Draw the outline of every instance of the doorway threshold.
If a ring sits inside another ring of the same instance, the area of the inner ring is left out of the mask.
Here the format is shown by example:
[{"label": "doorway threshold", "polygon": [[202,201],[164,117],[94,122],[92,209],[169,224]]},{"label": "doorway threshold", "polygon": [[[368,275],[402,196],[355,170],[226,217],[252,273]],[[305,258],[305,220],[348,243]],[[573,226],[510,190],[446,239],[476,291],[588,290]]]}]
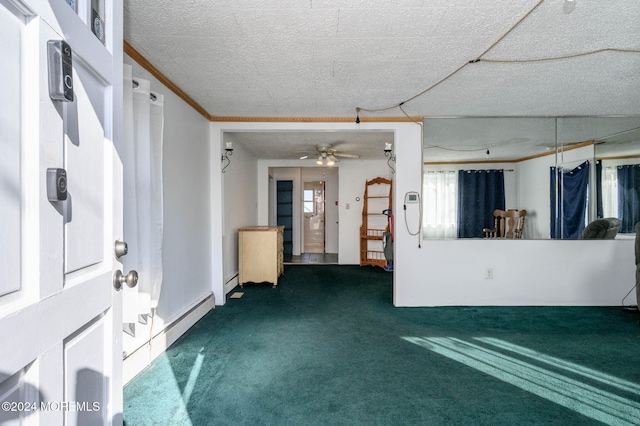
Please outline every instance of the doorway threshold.
[{"label": "doorway threshold", "polygon": [[300,255],[292,255],[290,259],[284,261],[284,265],[306,264],[338,264],[338,253],[304,253]]}]

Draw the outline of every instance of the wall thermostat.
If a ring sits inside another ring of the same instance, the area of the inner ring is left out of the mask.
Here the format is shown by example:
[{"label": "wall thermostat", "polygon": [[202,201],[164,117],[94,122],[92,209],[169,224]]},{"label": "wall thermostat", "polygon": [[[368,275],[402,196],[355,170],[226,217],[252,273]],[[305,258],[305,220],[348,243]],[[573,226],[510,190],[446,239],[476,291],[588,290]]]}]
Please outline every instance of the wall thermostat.
[{"label": "wall thermostat", "polygon": [[51,99],[60,101],[73,102],[74,98],[73,87],[72,58],[72,52],[70,47],[64,40],[51,40],[47,42],[48,52],[49,95]]},{"label": "wall thermostat", "polygon": [[65,169],[59,168],[47,168],[47,194],[49,201],[63,201],[67,199],[67,174]]},{"label": "wall thermostat", "polygon": [[420,202],[419,201],[419,197],[417,192],[407,192],[405,196],[405,204],[416,203]]}]

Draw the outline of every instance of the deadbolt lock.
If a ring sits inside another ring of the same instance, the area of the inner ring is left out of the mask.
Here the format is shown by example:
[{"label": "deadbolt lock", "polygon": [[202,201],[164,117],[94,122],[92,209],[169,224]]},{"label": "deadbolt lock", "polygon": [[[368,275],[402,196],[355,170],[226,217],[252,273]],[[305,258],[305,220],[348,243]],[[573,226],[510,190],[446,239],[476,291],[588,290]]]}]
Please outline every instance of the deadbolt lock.
[{"label": "deadbolt lock", "polygon": [[121,258],[123,256],[127,255],[128,251],[128,247],[127,243],[122,241],[116,240],[114,244],[114,252],[117,259]]}]

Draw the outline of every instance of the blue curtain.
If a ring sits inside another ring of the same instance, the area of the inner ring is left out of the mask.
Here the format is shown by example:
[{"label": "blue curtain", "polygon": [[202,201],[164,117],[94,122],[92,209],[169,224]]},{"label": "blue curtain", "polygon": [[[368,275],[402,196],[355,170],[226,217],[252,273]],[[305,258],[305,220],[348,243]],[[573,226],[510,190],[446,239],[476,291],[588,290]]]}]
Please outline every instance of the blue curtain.
[{"label": "blue curtain", "polygon": [[484,237],[482,229],[486,227],[493,227],[494,222],[493,211],[497,209],[505,209],[504,170],[459,170],[458,175],[458,238],[480,238]]},{"label": "blue curtain", "polygon": [[596,219],[602,219],[604,216],[603,202],[602,191],[602,175],[603,171],[602,166],[602,161],[597,159],[596,164],[596,200],[597,206]]},{"label": "blue curtain", "polygon": [[618,187],[618,216],[621,220],[622,224],[619,233],[635,233],[634,225],[640,220],[640,165],[624,165],[618,167],[617,171]]},{"label": "blue curtain", "polygon": [[[585,226],[585,216],[588,197],[589,169],[589,162],[585,161],[574,169],[567,172],[563,172],[557,171],[555,167],[551,167],[550,186],[550,197],[551,217],[550,226],[551,230],[550,234],[551,238],[577,239],[581,233]],[[558,218],[562,220],[563,226],[556,227],[556,211],[560,212],[560,206],[562,206],[563,215],[558,214]],[[558,191],[558,197],[556,200],[556,180],[559,179],[560,183]],[[561,236],[561,229],[563,229],[563,235]]]}]

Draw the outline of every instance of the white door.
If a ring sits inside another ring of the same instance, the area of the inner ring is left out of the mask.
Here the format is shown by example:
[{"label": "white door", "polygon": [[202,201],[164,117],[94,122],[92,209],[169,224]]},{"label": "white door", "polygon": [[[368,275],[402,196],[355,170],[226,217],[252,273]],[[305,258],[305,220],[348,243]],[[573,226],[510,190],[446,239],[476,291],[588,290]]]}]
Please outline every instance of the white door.
[{"label": "white door", "polygon": [[[113,287],[113,277],[120,264],[114,255],[114,242],[122,233],[122,170],[116,148],[122,119],[113,113],[122,99],[121,3],[84,0],[0,0],[0,51],[2,55],[0,85],[3,101],[0,105],[0,212],[2,225],[0,300],[0,424],[81,425],[122,423],[121,342],[121,293]],[[47,41],[65,39],[72,51],[73,69],[73,102],[53,101],[49,95],[48,80]],[[67,179],[67,198],[63,201],[50,201],[47,192],[47,169],[66,169]],[[92,33],[91,24],[97,24],[96,33],[104,29],[105,45]]]},{"label": "white door", "polygon": [[325,192],[324,190],[325,182],[321,181],[319,182],[304,182],[303,201],[304,223],[304,253],[325,253]]}]

